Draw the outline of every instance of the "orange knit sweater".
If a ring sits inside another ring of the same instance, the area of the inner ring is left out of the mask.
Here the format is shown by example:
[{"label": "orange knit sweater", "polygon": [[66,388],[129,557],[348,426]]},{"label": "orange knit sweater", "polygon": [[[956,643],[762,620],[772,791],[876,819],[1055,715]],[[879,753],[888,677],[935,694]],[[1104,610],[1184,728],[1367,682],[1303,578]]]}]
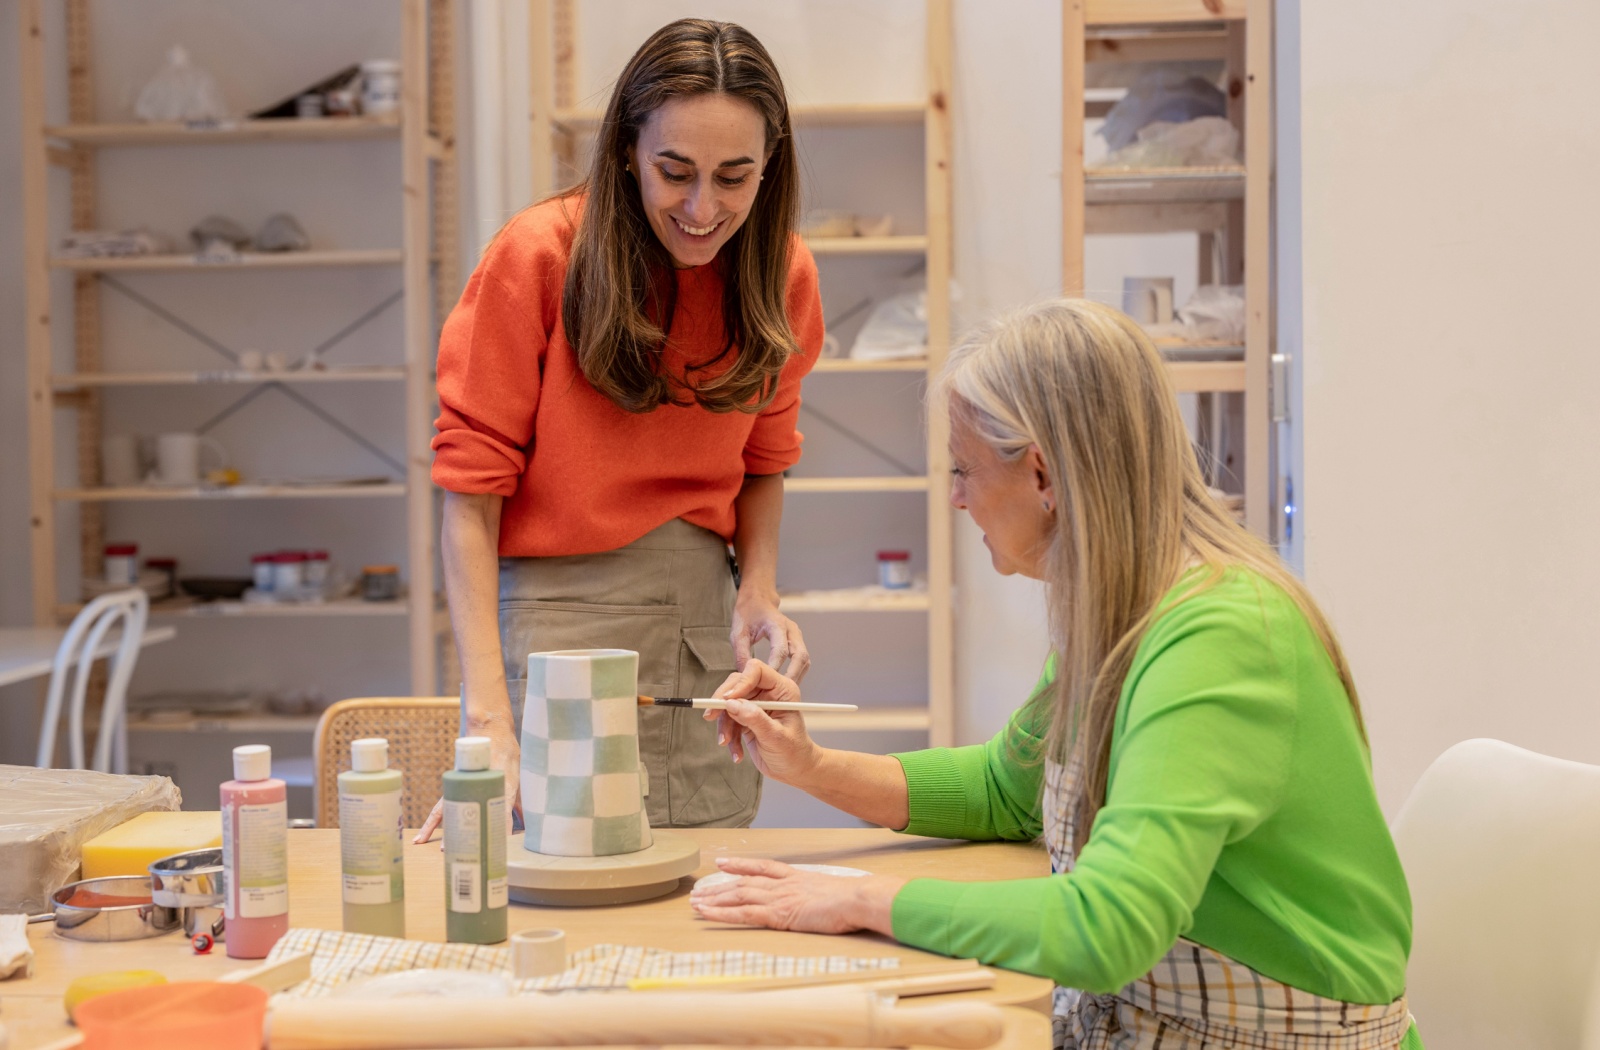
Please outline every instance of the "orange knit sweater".
[{"label": "orange knit sweater", "polygon": [[[735,527],[734,501],[746,476],[779,473],[798,462],[803,438],[796,428],[801,382],[819,357],[825,328],[814,260],[797,236],[788,280],[787,311],[800,351],[783,369],[774,401],[760,414],[711,412],[696,405],[666,405],[640,415],[621,410],[587,383],[563,331],[561,301],[573,237],[575,212],[571,201],[556,199],[531,207],[513,220],[488,249],[443,328],[436,367],[440,414],[435,424],[433,481],[447,491],[504,495],[499,542],[501,556],[559,556],[617,549],[677,517],[732,539]],[[714,264],[676,272],[678,299],[661,366],[681,375],[687,364],[714,358],[723,345],[722,282]]]}]

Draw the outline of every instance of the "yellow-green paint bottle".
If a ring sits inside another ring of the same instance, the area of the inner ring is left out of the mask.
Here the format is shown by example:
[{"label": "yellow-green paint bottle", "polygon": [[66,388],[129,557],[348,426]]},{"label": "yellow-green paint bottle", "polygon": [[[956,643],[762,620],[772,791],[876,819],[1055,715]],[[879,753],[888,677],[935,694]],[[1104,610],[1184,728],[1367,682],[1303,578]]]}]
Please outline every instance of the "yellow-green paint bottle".
[{"label": "yellow-green paint bottle", "polygon": [[486,737],[461,737],[456,742],[456,768],[443,774],[445,898],[447,942],[489,944],[506,940],[508,894],[506,852],[508,829],[504,772],[490,769],[490,740]]},{"label": "yellow-green paint bottle", "polygon": [[401,791],[403,786],[402,772],[387,766],[388,742],[380,737],[352,741],[352,768],[337,777],[339,801],[343,919],[344,931],[399,938],[405,937]]}]

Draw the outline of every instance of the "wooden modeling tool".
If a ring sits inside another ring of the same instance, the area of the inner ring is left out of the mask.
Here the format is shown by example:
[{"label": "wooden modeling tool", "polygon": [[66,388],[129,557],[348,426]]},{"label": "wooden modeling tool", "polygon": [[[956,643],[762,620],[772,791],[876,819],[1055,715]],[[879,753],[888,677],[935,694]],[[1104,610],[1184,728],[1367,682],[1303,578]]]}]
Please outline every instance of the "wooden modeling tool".
[{"label": "wooden modeling tool", "polygon": [[[829,703],[766,701],[750,701],[765,711],[828,712],[858,711],[858,705]],[[725,710],[726,700],[709,698],[656,698],[638,695],[638,706],[658,706],[679,707],[709,710]]]},{"label": "wooden modeling tool", "polygon": [[423,1010],[398,1010],[394,1002],[335,999],[286,1000],[275,1005],[267,1017],[267,1050],[436,1050],[477,1047],[706,1044],[752,1046],[940,1047],[969,1050],[992,1046],[1003,1036],[1004,1018],[998,1008],[987,1003],[964,1001],[909,1008],[898,1007],[878,991],[821,988],[734,996],[696,992],[663,992],[637,996],[586,993],[464,1001],[434,1000]]}]

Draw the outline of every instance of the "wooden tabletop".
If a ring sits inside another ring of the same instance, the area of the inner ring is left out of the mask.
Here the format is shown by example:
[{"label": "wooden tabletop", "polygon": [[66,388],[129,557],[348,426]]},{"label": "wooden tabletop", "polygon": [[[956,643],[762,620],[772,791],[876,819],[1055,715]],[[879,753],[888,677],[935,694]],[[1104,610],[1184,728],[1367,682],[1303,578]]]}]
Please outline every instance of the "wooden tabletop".
[{"label": "wooden tabletop", "polygon": [[[1049,872],[1044,850],[1032,844],[958,842],[901,835],[881,829],[697,829],[678,831],[699,841],[702,853],[697,876],[712,872],[716,856],[772,857],[793,863],[839,863],[880,874],[976,881],[1043,876]],[[639,945],[677,951],[744,950],[793,955],[896,956],[907,966],[940,958],[874,934],[826,936],[727,926],[697,919],[687,901],[691,880],[685,878],[676,892],[650,902],[595,908],[510,907],[510,930],[554,926],[566,930],[568,952],[603,943]],[[0,1022],[11,1025],[12,1050],[26,1050],[70,1033],[59,1004],[67,984],[79,975],[127,969],[155,969],[174,981],[211,979],[250,963],[228,959],[220,946],[208,956],[196,956],[180,933],[131,943],[90,944],[56,938],[49,923],[29,928],[36,956],[32,978],[0,982]],[[289,832],[290,925],[333,930],[341,927],[338,831],[322,829]],[[444,940],[444,885],[442,859],[437,842],[414,847],[406,837],[406,919],[409,939]],[[1000,970],[996,988],[962,996],[1047,1011],[1051,985],[1047,979]],[[1033,1025],[1020,1022],[1018,1030],[1033,1033]]]}]

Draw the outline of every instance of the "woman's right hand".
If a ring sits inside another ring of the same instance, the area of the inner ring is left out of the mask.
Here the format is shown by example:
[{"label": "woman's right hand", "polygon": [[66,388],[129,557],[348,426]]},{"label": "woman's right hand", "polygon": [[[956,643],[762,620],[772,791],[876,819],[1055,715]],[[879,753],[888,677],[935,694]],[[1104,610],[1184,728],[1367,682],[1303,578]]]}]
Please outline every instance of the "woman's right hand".
[{"label": "woman's right hand", "polygon": [[[507,728],[496,728],[482,730],[479,735],[487,736],[491,742],[491,768],[504,771],[507,803],[507,835],[511,833],[513,814],[520,813],[520,748],[516,735]],[[443,802],[441,798],[435,805],[414,839],[414,844],[426,843],[441,824],[443,816]]]},{"label": "woman's right hand", "polygon": [[808,773],[817,765],[821,749],[808,735],[802,714],[795,712],[768,712],[748,701],[799,702],[802,693],[796,683],[759,660],[750,659],[743,670],[731,675],[712,695],[718,699],[731,698],[725,711],[705,711],[705,720],[717,720],[719,743],[726,744],[736,763],[748,757],[762,774],[783,783],[800,786]]}]

